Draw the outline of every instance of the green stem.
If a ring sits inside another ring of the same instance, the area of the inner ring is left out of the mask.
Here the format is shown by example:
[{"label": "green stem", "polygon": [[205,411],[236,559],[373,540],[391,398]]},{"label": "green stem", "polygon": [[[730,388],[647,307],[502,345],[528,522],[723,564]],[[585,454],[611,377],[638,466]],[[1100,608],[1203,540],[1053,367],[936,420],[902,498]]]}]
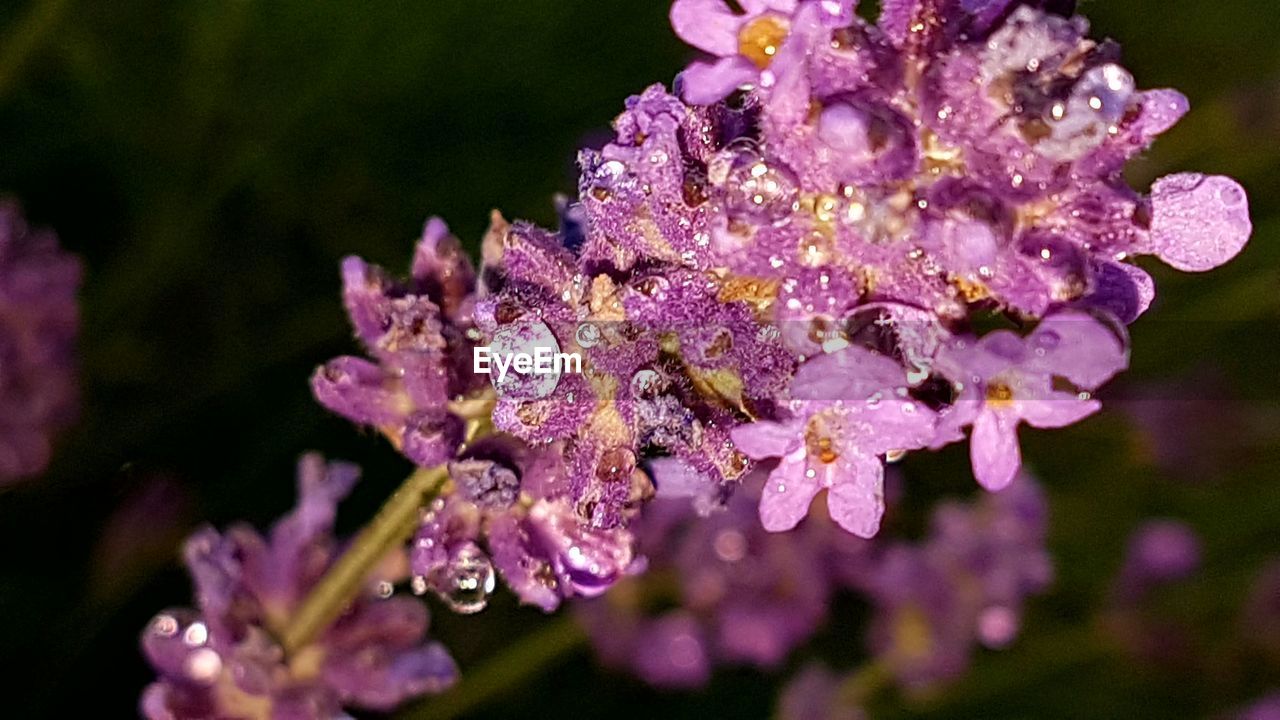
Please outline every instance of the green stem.
[{"label": "green stem", "polygon": [[507,646],[504,651],[477,668],[464,672],[462,682],[443,694],[423,700],[395,715],[400,720],[445,720],[457,717],[484,705],[488,701],[502,694],[521,687],[524,683],[581,648],[587,637],[571,616],[562,615]]},{"label": "green stem", "polygon": [[417,526],[420,509],[440,492],[447,478],[446,466],[415,471],[388,500],[371,522],[360,533],[351,545],[310,592],[283,630],[280,640],[286,653],[292,653],[308,645],[347,608],[366,583],[369,574],[393,548],[405,542]]}]

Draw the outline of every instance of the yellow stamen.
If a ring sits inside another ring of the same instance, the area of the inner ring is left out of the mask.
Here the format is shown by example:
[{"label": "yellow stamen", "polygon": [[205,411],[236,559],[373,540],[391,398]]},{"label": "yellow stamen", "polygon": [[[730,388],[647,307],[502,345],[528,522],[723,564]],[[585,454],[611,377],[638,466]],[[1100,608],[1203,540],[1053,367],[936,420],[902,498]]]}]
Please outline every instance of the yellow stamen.
[{"label": "yellow stamen", "polygon": [[772,15],[764,15],[743,25],[738,34],[739,53],[749,59],[762,70],[769,66],[788,34],[789,28],[785,20]]}]

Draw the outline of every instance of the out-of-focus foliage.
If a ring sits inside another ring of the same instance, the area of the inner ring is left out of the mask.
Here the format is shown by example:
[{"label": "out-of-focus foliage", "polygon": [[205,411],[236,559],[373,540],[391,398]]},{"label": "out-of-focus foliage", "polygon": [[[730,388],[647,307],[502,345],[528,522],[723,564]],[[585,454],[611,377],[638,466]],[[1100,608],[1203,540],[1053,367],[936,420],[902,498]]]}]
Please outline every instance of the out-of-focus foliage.
[{"label": "out-of-focus foliage", "polygon": [[[305,381],[315,363],[353,347],[338,303],[337,261],[350,252],[390,264],[405,256],[426,215],[441,214],[467,241],[476,242],[491,209],[551,224],[553,193],[572,191],[575,147],[596,141],[627,95],[671,78],[688,58],[666,25],[666,3],[613,0],[447,0],[355,3],[336,0],[100,1],[5,2],[0,19],[0,192],[21,198],[34,225],[49,225],[87,262],[82,339],[86,409],[46,477],[0,495],[0,656],[6,669],[6,710],[14,717],[68,716],[89,702],[98,715],[125,717],[148,678],[134,639],[156,607],[184,603],[188,590],[170,549],[193,520],[266,522],[290,504],[289,467],[309,447],[364,464],[366,480],[339,519],[348,529],[367,516],[407,469],[376,437],[356,435],[313,403]],[[1249,189],[1257,231],[1249,248],[1227,268],[1199,278],[1157,271],[1163,296],[1134,330],[1134,373],[1111,392],[1158,398],[1203,426],[1206,443],[1228,421],[1241,429],[1208,445],[1221,459],[1190,477],[1160,463],[1159,440],[1119,409],[1051,437],[1029,434],[1027,454],[1050,489],[1058,584],[1035,604],[1014,649],[983,655],[969,679],[928,699],[879,698],[872,708],[879,717],[1180,717],[1208,715],[1280,686],[1280,668],[1240,646],[1251,635],[1240,608],[1262,561],[1280,553],[1280,75],[1280,50],[1271,33],[1280,16],[1272,0],[1116,1],[1084,5],[1098,33],[1121,39],[1127,64],[1144,87],[1176,86],[1191,98],[1193,111],[1132,174],[1135,184],[1184,168],[1234,175]],[[493,717],[575,715],[753,718],[770,708],[777,682],[746,671],[722,675],[704,695],[661,695],[598,669],[581,653],[488,708]],[[1204,569],[1193,579],[1158,595],[1155,610],[1166,623],[1188,626],[1186,645],[1159,662],[1135,654],[1098,619],[1129,531],[1150,514],[1184,519],[1204,537]],[[466,670],[540,617],[507,601],[475,618],[440,618],[437,632]],[[963,452],[909,461],[905,519],[886,532],[912,532],[933,498],[972,492]],[[846,668],[862,657],[861,609],[850,601],[813,651]],[[159,503],[147,487],[166,487]]]}]

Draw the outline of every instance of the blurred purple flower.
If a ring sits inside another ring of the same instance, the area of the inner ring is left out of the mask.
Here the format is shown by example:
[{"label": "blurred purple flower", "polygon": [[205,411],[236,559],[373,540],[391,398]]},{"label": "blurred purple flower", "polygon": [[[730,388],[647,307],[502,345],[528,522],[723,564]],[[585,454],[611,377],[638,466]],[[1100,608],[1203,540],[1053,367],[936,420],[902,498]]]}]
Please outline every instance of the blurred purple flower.
[{"label": "blurred purple flower", "polygon": [[1162,585],[1186,579],[1199,569],[1201,561],[1201,542],[1193,529],[1184,523],[1174,520],[1153,520],[1146,522],[1131,535],[1123,563],[1115,581],[1115,592],[1119,601],[1129,603],[1138,602],[1152,590]]},{"label": "blurred purple flower", "polygon": [[1052,565],[1046,549],[1047,509],[1043,495],[1032,479],[1024,474],[1003,490],[987,496],[970,505],[947,503],[936,508],[928,537],[919,545],[896,544],[889,547],[868,580],[866,589],[875,608],[870,637],[873,653],[887,664],[898,681],[912,688],[956,678],[967,668],[975,643],[998,649],[1010,644],[1018,632],[1025,599],[1046,589],[1052,579]]},{"label": "blurred purple flower", "polygon": [[849,703],[846,699],[841,697],[841,688],[846,679],[819,664],[811,664],[789,679],[780,693],[775,716],[780,720],[867,720],[868,716],[862,709]]},{"label": "blurred purple flower", "polygon": [[622,583],[602,598],[578,604],[577,612],[603,662],[632,671],[648,682],[664,687],[694,687],[706,682],[717,665],[743,663],[771,669],[781,664],[792,650],[811,636],[825,620],[834,583],[824,562],[824,538],[831,534],[818,523],[807,524],[785,535],[764,532],[756,518],[752,493],[736,494],[724,510],[700,519],[684,501],[655,499],[635,528],[648,563],[646,575]]},{"label": "blurred purple flower", "polygon": [[78,413],[78,389],[75,350],[79,321],[77,298],[83,272],[80,260],[59,248],[57,237],[51,231],[29,228],[16,202],[0,200],[0,485],[39,474],[48,464],[56,435],[70,425]]},{"label": "blurred purple flower", "polygon": [[336,506],[356,482],[358,471],[353,465],[326,462],[315,454],[302,457],[298,472],[299,500],[295,509],[278,521],[265,538],[248,526],[234,526],[222,534],[209,527],[196,532],[186,543],[185,557],[196,586],[197,609],[172,609],[156,615],[141,636],[142,651],[160,678],[143,692],[140,711],[150,720],[200,720],[212,717],[323,720],[339,716],[344,705],[386,711],[407,699],[446,688],[456,680],[457,669],[442,645],[423,641],[427,626],[426,606],[410,598],[377,598],[372,591],[360,598],[312,644],[287,657],[275,638],[305,595],[337,556],[338,545],[332,534]]}]

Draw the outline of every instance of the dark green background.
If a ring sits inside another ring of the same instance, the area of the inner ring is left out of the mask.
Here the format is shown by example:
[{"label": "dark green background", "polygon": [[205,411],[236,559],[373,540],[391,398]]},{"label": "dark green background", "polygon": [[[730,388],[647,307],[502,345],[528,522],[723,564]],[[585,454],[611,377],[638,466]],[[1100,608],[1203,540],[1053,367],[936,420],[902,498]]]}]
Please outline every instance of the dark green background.
[{"label": "dark green background", "polygon": [[[33,222],[52,226],[87,263],[82,341],[85,410],[46,477],[0,494],[0,713],[7,717],[128,717],[149,674],[136,651],[136,633],[157,609],[188,602],[189,589],[172,548],[195,521],[267,523],[291,504],[293,462],[312,447],[365,465],[366,480],[343,511],[343,527],[356,528],[408,469],[389,447],[313,405],[305,381],[316,363],[354,348],[338,299],[337,262],[347,252],[403,268],[424,218],[439,213],[469,244],[479,237],[491,208],[550,224],[553,193],[573,191],[575,148],[598,140],[627,95],[671,78],[692,55],[669,32],[663,0],[434,0],[401,3],[300,0],[64,1],[0,5],[0,191],[22,199]],[[1026,453],[1052,490],[1059,579],[1052,593],[1034,603],[1026,635],[1012,651],[981,654],[971,677],[927,700],[879,696],[876,717],[1202,717],[1280,687],[1280,669],[1240,647],[1239,602],[1261,562],[1280,553],[1279,273],[1280,13],[1272,0],[1112,0],[1085,6],[1098,34],[1117,37],[1142,87],[1177,86],[1192,99],[1193,113],[1132,170],[1135,184],[1178,169],[1233,174],[1250,192],[1256,227],[1253,243],[1233,265],[1208,275],[1182,278],[1159,269],[1162,298],[1134,331],[1134,371],[1113,393],[1194,371],[1225,379],[1158,392],[1212,398],[1205,427],[1239,420],[1247,430],[1227,435],[1204,471],[1190,481],[1154,467],[1124,414],[1112,411],[1068,431],[1027,435]],[[704,695],[659,695],[620,675],[599,671],[580,651],[487,707],[488,717],[763,717],[771,706],[776,680],[747,671],[724,672]],[[1153,613],[1191,633],[1190,648],[1178,662],[1157,664],[1131,659],[1097,623],[1099,607],[1129,530],[1150,514],[1185,518],[1205,538],[1207,563],[1196,579],[1158,596]],[[499,597],[490,613],[464,620],[438,614],[437,630],[466,669],[501,651],[506,640],[543,620]],[[971,492],[962,448],[908,463],[908,501],[889,532],[915,529],[933,497]],[[862,657],[859,602],[845,599],[831,630],[806,650],[848,668]],[[171,491],[157,508],[108,525],[112,513],[164,477]]]}]

